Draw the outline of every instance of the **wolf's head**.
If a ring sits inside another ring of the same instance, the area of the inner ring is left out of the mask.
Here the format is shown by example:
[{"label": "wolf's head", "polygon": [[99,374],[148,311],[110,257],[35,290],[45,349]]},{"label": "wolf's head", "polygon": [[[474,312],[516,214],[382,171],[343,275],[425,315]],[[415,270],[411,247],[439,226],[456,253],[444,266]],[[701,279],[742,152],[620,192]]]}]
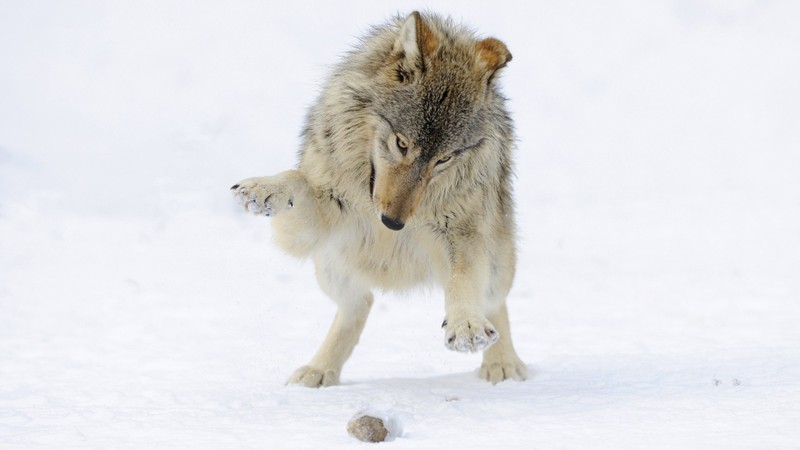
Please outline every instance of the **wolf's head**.
[{"label": "wolf's head", "polygon": [[415,11],[402,22],[396,32],[392,47],[382,55],[376,76],[381,91],[375,100],[377,116],[371,159],[372,163],[371,193],[385,225],[392,230],[401,230],[423,200],[426,189],[433,179],[457,165],[466,153],[479,148],[497,112],[492,106],[498,99],[492,83],[496,75],[512,57],[503,43],[494,38],[476,39],[473,34],[456,28],[439,18],[424,16]]}]

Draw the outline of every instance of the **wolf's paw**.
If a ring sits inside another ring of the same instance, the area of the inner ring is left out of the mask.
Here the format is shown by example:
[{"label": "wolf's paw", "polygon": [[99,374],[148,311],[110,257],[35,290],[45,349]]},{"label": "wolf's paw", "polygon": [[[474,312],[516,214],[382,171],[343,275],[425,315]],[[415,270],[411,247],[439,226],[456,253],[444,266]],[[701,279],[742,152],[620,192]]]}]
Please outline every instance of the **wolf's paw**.
[{"label": "wolf's paw", "polygon": [[309,366],[302,366],[293,373],[287,382],[287,384],[297,384],[302,386],[315,388],[331,386],[339,384],[339,375],[338,371],[331,369],[325,370]]},{"label": "wolf's paw", "polygon": [[294,207],[294,190],[291,182],[282,174],[274,176],[260,177],[246,179],[230,187],[237,200],[245,210],[257,215],[273,216]]},{"label": "wolf's paw", "polygon": [[461,352],[474,352],[484,350],[499,340],[499,334],[493,325],[487,319],[476,316],[474,317],[451,321],[446,318],[441,326],[445,329],[445,345],[449,349]]},{"label": "wolf's paw", "polygon": [[480,377],[494,384],[511,379],[519,381],[523,381],[527,379],[527,367],[518,359],[514,357],[514,360],[497,362],[484,362],[479,369],[479,373]]}]

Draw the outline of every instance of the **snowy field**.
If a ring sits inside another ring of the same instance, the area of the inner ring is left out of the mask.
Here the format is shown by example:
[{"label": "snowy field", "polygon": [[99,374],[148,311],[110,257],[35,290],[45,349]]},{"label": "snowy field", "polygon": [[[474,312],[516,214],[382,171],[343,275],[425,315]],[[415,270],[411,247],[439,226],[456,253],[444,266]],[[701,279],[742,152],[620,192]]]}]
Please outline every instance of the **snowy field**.
[{"label": "snowy field", "polygon": [[[264,448],[361,448],[346,432],[347,419],[364,406],[390,413],[404,424],[404,432],[390,448],[800,448],[800,26],[800,3],[795,1],[441,2],[77,2],[0,0],[0,448]],[[448,14],[506,42],[514,57],[502,79],[518,128],[516,196],[520,235],[519,274],[509,299],[515,346],[533,374],[530,380],[492,386],[476,377],[480,356],[452,353],[442,345],[443,294],[438,290],[379,296],[361,341],[342,374],[342,386],[314,390],[283,385],[290,373],[310,358],[333,317],[334,305],[317,289],[311,264],[284,256],[272,245],[270,222],[238,211],[227,188],[244,177],[269,174],[293,167],[303,116],[331,65],[367,28],[392,14],[427,7]]]}]

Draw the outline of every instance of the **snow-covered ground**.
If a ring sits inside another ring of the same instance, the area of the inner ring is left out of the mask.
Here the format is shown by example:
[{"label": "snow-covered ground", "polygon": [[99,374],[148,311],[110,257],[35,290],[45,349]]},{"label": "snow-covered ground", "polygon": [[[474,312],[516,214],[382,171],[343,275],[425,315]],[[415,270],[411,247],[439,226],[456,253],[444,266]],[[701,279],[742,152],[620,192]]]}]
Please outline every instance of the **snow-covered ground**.
[{"label": "snow-covered ground", "polygon": [[346,421],[364,406],[387,412],[403,422],[404,434],[387,445],[396,448],[797,448],[800,444],[800,42],[800,2],[703,0],[587,2],[437,2],[429,6],[506,41],[514,56],[502,81],[518,126],[516,193],[520,234],[519,274],[509,300],[515,342],[534,375],[526,382],[492,386],[475,377],[480,356],[448,352],[441,336],[442,293],[436,290],[379,296],[362,338],[337,387],[315,390],[283,386],[288,375],[311,356],[333,316],[334,306],[316,287],[311,264],[283,256],[271,243],[270,221],[237,211],[227,187],[242,178],[285,170],[294,164],[302,118],[329,68],[369,25],[425,5],[415,2],[46,2],[0,1],[0,448],[347,448],[363,445],[346,434]]}]

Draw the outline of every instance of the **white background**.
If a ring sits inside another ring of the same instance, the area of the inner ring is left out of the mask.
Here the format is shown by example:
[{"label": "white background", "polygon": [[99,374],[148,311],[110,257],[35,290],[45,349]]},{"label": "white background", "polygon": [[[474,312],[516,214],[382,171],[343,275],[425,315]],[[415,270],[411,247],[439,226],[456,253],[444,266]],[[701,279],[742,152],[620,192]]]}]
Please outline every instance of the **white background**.
[{"label": "white background", "polygon": [[[388,412],[404,423],[404,435],[389,445],[398,448],[576,448],[797,448],[800,438],[800,3],[792,1],[725,1],[587,2],[277,2],[0,2],[0,448],[341,448],[362,445],[345,433],[346,420],[363,406]],[[517,281],[509,299],[514,339],[533,377],[492,387],[474,375],[481,356],[447,352],[439,326],[444,313],[441,290],[379,296],[362,338],[337,387],[315,390],[282,385],[290,373],[312,356],[334,314],[334,305],[317,289],[311,264],[285,257],[272,245],[269,221],[237,211],[227,188],[244,177],[276,173],[294,166],[303,116],[333,64],[370,25],[417,8],[431,8],[506,42],[514,57],[501,80],[517,125],[516,180],[520,251]]]}]

